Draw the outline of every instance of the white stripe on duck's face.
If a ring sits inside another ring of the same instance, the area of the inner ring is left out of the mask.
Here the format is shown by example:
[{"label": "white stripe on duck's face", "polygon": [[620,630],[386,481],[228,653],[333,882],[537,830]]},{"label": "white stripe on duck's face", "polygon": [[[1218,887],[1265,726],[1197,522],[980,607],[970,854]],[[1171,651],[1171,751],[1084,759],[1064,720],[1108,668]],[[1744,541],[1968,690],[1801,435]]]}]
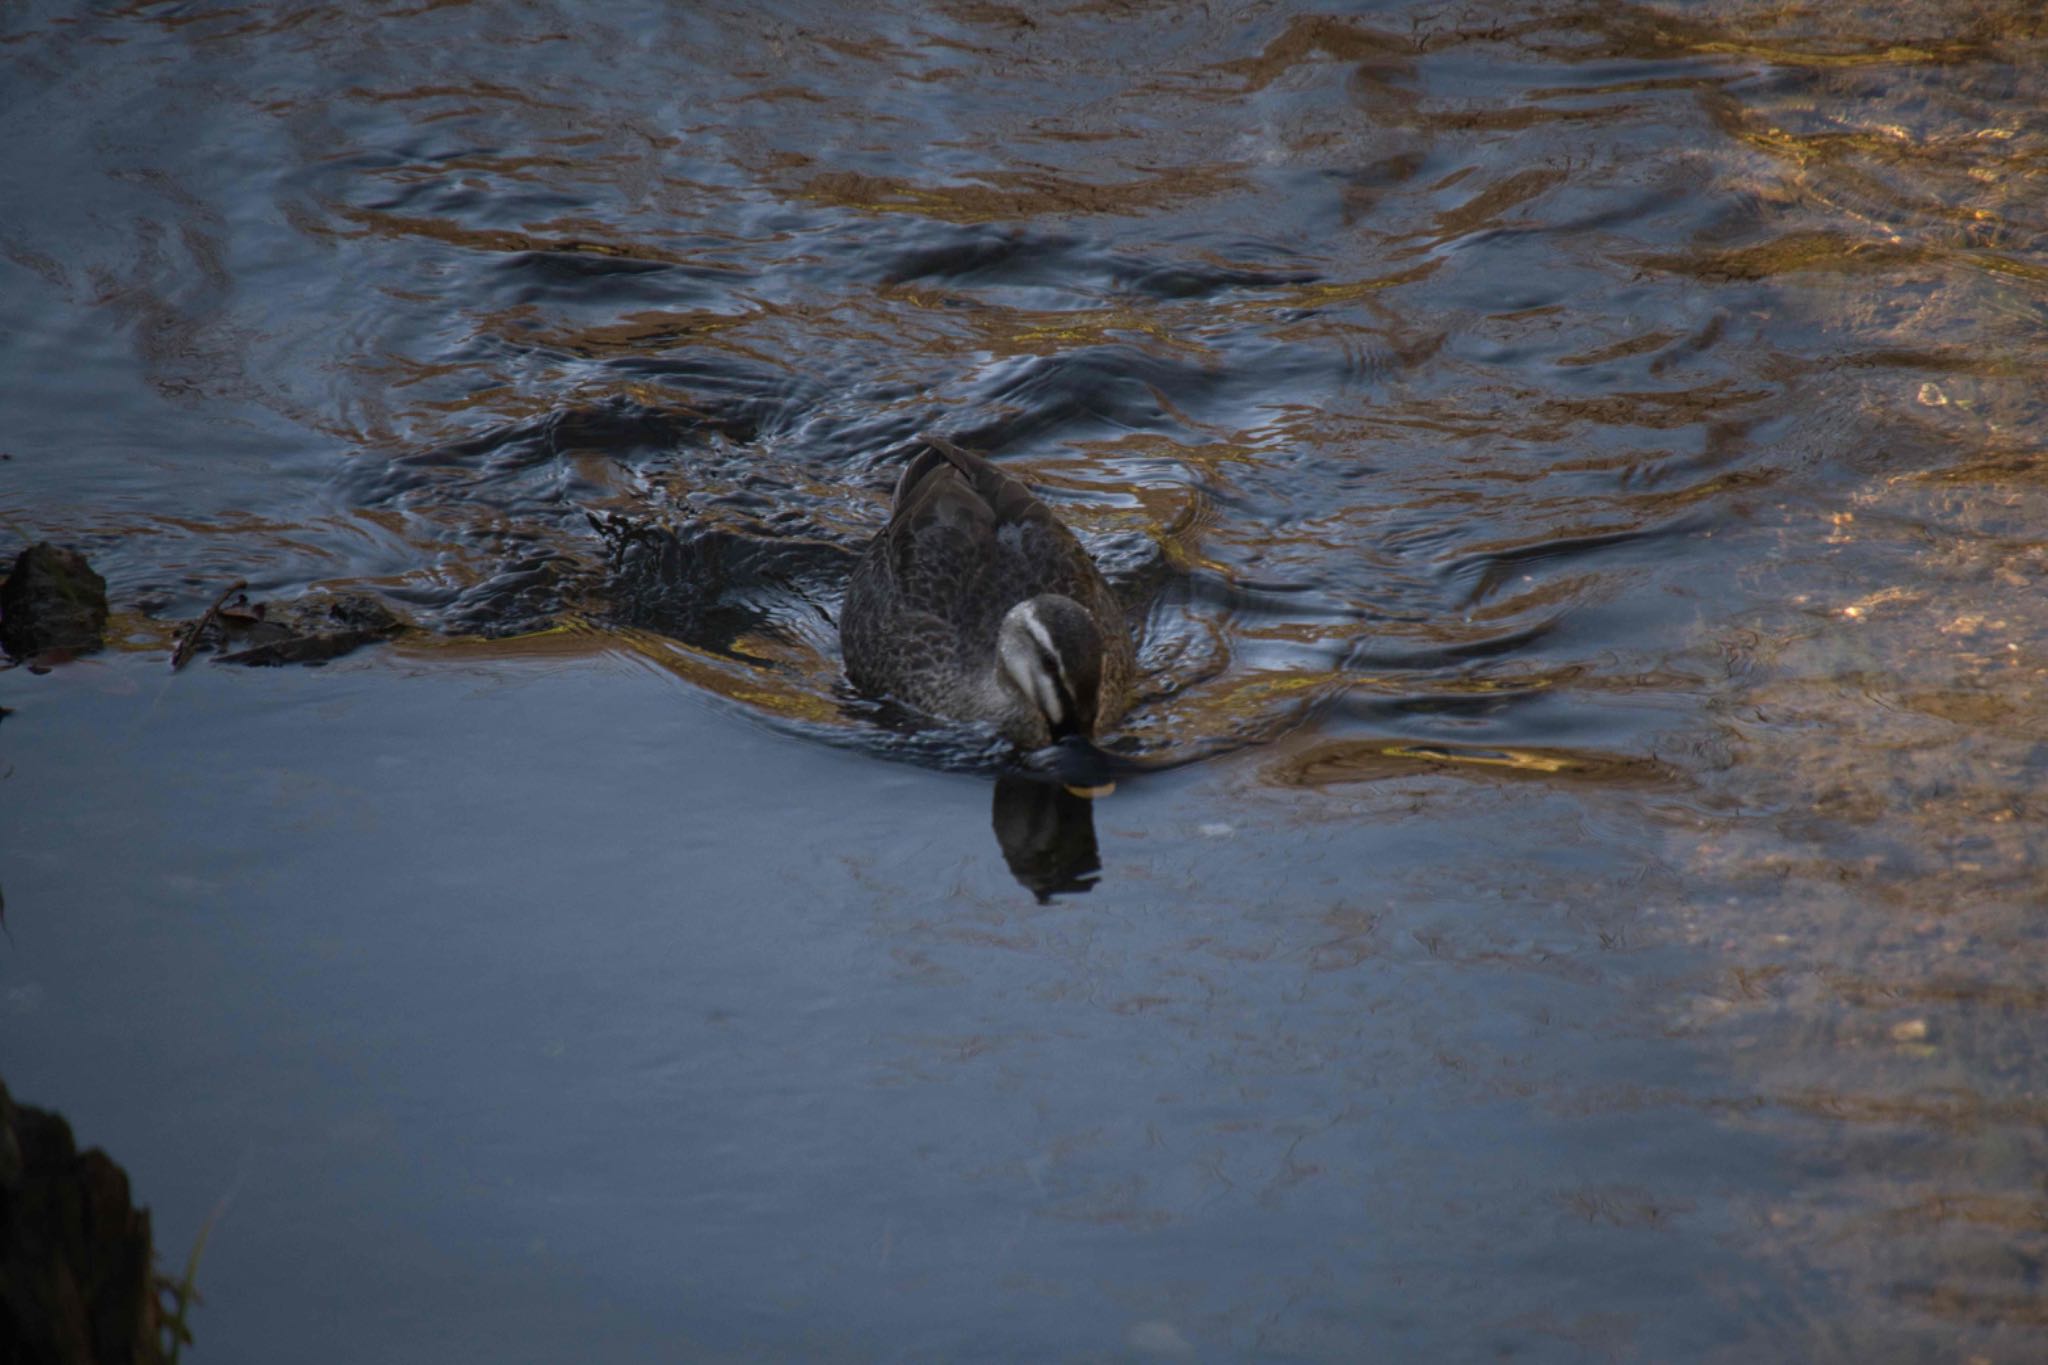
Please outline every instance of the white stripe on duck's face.
[{"label": "white stripe on duck's face", "polygon": [[1067,712],[1072,692],[1062,657],[1034,601],[1026,601],[1013,608],[1005,617],[998,645],[1002,667],[1017,690],[1040,710],[1050,730],[1057,733],[1069,722]]}]

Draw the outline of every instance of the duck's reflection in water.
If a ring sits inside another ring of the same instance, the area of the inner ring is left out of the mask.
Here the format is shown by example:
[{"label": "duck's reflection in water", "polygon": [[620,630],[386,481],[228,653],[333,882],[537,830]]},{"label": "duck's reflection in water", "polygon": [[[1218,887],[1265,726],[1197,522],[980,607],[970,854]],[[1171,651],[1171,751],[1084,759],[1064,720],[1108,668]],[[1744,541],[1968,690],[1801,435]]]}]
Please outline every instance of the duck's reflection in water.
[{"label": "duck's reflection in water", "polygon": [[1056,894],[1086,892],[1096,884],[1101,867],[1093,818],[1093,801],[1073,792],[1060,782],[1007,774],[995,783],[992,816],[994,831],[1010,871],[1043,904]]}]

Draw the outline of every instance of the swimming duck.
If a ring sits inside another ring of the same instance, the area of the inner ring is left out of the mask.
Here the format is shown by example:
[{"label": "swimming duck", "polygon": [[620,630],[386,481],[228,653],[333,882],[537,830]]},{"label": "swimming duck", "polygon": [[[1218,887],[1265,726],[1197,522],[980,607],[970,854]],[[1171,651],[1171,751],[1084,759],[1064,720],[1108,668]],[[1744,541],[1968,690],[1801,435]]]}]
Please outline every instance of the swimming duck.
[{"label": "swimming duck", "polygon": [[1028,489],[983,458],[929,435],[895,487],[889,521],[867,548],[851,576],[839,623],[847,677],[863,691],[892,697],[930,715],[994,725],[1016,745],[1031,750],[1074,735],[1089,741],[1124,713],[1135,669],[1134,650],[1123,611],[1089,555],[1074,536]]}]

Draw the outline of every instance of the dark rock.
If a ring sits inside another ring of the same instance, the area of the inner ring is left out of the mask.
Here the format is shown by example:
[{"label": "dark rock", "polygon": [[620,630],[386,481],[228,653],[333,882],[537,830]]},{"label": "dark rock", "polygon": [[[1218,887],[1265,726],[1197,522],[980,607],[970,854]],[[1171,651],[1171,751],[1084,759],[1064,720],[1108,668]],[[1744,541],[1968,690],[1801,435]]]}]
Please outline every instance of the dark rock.
[{"label": "dark rock", "polygon": [[0,593],[0,647],[18,658],[55,650],[83,653],[102,648],[108,613],[105,582],[78,551],[41,541],[20,553]]},{"label": "dark rock", "polygon": [[263,613],[263,619],[232,623],[236,628],[236,641],[243,647],[219,656],[216,662],[252,665],[314,664],[341,656],[361,646],[392,638],[406,629],[406,622],[371,594],[345,593],[303,599],[281,614]]},{"label": "dark rock", "polygon": [[0,1358],[12,1365],[157,1365],[162,1361],[149,1213],[132,1205],[127,1175],[98,1148],[78,1153],[69,1125],[60,1116],[14,1103],[0,1083]]}]

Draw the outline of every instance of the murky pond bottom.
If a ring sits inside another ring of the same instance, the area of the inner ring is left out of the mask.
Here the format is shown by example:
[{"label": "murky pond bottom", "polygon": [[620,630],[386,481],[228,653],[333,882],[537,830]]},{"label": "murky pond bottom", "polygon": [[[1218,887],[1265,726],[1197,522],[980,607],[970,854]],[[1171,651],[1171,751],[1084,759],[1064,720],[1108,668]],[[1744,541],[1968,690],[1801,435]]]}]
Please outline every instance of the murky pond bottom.
[{"label": "murky pond bottom", "polygon": [[[1722,909],[1672,894],[1666,827],[1594,792],[1424,768],[1389,776],[1354,766],[1320,789],[1273,781],[1331,765],[1263,752],[1133,783],[1099,806],[1100,885],[1041,904],[1017,885],[990,830],[989,784],[772,737],[627,658],[421,668],[370,658],[312,671],[163,673],[160,659],[119,656],[11,684],[5,1074],[17,1093],[57,1107],[127,1163],[171,1254],[216,1210],[202,1276],[206,1359],[379,1359],[886,1358],[1713,1358],[1746,1350],[1907,1358],[1951,1337],[1899,1318],[1894,1287],[1810,1232],[1853,1206],[1850,1235],[1918,1244],[1923,1274],[2003,1277],[1991,1236],[1953,1244],[1953,1221],[1996,1230],[2029,1197],[2039,1116],[1955,1095],[1937,1039],[1862,1038],[1859,1061],[1908,1093],[1815,1093],[1773,1075],[1801,1026],[1749,1028],[1732,1055],[1717,1015],[1768,998],[1727,989],[1730,954],[1689,927]],[[1893,1162],[1908,1180],[1937,1166],[1951,1210],[1874,1198],[1864,1184]]]}]

